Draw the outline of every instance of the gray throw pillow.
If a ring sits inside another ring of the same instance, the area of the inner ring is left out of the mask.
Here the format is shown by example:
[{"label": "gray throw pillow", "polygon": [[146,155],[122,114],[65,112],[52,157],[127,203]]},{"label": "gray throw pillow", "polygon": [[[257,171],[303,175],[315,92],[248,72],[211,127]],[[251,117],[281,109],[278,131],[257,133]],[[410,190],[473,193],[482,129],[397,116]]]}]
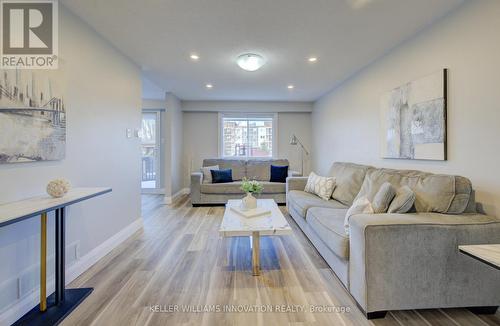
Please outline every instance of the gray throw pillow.
[{"label": "gray throw pillow", "polygon": [[416,196],[412,189],[407,186],[403,186],[397,190],[396,195],[389,207],[388,213],[406,213],[410,211],[415,202]]},{"label": "gray throw pillow", "polygon": [[201,169],[202,174],[203,172],[203,182],[201,182],[205,184],[209,183],[212,183],[212,177],[211,170],[219,170],[219,165],[213,165],[215,166],[211,166],[203,167]]},{"label": "gray throw pillow", "polygon": [[396,194],[396,189],[388,182],[384,182],[381,186],[377,193],[375,195],[373,199],[372,204],[373,210],[375,214],[385,213],[388,209],[391,202]]}]

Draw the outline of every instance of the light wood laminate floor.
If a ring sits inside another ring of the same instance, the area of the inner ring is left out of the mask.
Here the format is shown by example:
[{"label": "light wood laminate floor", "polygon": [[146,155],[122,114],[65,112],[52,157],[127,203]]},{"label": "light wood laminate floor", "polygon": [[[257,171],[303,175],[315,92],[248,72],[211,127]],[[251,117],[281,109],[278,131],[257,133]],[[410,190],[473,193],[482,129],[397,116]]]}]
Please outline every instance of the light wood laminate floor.
[{"label": "light wood laminate floor", "polygon": [[[191,207],[188,196],[184,196],[171,205],[163,205],[162,196],[143,195],[144,230],[139,231],[70,284],[70,287],[95,287],[94,292],[64,321],[64,325],[284,325],[500,325],[500,314],[477,316],[465,309],[449,309],[388,312],[386,318],[367,321],[334,274],[286,212],[285,207],[281,208],[292,227],[294,235],[289,236],[263,237],[261,241],[261,260],[262,276],[252,277],[250,242],[248,238],[220,238],[218,230],[224,211],[224,207]],[[295,306],[297,311],[274,312],[167,312],[176,308],[180,310],[187,307],[202,309],[232,309],[248,309],[252,307],[263,310],[271,305],[275,311],[276,305],[289,309]],[[325,306],[344,306],[351,310],[347,313],[314,313],[309,311],[310,305]]]}]

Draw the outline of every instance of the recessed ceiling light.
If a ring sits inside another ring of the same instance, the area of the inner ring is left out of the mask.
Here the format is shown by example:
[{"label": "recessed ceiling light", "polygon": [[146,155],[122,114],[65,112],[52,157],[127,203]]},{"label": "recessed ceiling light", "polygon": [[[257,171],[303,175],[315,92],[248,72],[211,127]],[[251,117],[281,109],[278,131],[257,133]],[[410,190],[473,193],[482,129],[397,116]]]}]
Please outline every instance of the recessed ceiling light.
[{"label": "recessed ceiling light", "polygon": [[294,85],[288,85],[287,88],[290,89],[294,89]]},{"label": "recessed ceiling light", "polygon": [[199,60],[199,56],[196,54],[192,54],[191,53],[190,58],[195,61]]},{"label": "recessed ceiling light", "polygon": [[206,88],[211,89],[213,88],[213,85],[209,83],[207,85],[206,83]]},{"label": "recessed ceiling light", "polygon": [[313,63],[317,61],[318,60],[317,57],[309,57],[308,60],[309,62]]},{"label": "recessed ceiling light", "polygon": [[264,58],[260,55],[252,53],[246,53],[239,56],[238,55],[237,62],[238,66],[244,70],[249,71],[255,71],[261,68],[266,62]]}]

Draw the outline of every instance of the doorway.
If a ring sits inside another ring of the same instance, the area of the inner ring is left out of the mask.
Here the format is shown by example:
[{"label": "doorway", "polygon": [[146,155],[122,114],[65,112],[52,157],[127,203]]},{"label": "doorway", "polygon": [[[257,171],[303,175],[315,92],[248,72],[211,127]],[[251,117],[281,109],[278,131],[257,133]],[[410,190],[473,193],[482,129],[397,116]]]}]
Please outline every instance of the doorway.
[{"label": "doorway", "polygon": [[141,185],[142,193],[161,193],[162,186],[160,157],[162,153],[161,138],[161,110],[143,110],[142,115],[142,120],[140,136],[141,142],[141,151],[142,155],[141,162]]}]

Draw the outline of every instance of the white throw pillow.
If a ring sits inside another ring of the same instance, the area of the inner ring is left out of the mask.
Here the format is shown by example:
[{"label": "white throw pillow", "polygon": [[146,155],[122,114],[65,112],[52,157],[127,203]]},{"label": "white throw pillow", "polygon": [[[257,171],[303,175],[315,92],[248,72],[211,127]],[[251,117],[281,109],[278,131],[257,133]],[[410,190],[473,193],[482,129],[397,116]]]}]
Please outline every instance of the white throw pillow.
[{"label": "white throw pillow", "polygon": [[213,166],[202,167],[201,169],[200,169],[203,174],[203,183],[212,183],[212,177],[211,170],[219,170],[219,166],[217,165]]},{"label": "white throw pillow", "polygon": [[332,194],[335,187],[336,182],[334,177],[325,177],[319,176],[313,172],[311,172],[308,178],[307,185],[306,183],[305,191],[311,193],[315,194],[324,200],[328,201]]},{"label": "white throw pillow", "polygon": [[351,216],[358,214],[373,214],[374,212],[372,205],[369,200],[365,197],[362,197],[356,200],[355,200],[353,204],[348,210],[345,217],[344,224],[346,234],[349,235],[349,220]]}]

